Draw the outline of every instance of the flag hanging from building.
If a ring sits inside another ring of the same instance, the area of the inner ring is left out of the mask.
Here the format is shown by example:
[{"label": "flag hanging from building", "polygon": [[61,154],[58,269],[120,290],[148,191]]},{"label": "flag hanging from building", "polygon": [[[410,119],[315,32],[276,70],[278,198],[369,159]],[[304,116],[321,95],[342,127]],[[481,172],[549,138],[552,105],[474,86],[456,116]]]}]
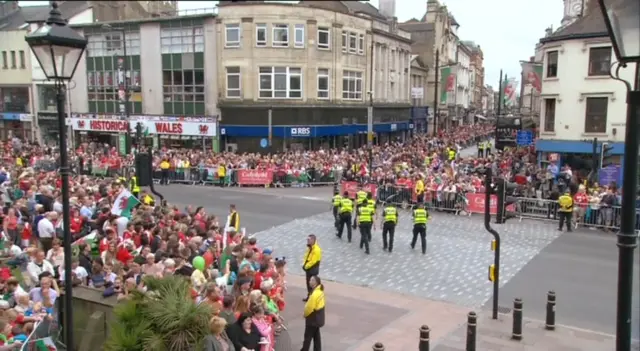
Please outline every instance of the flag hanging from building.
[{"label": "flag hanging from building", "polygon": [[503,97],[504,101],[504,106],[507,107],[514,106],[516,102],[517,98],[516,93],[517,82],[514,78],[505,79],[505,80],[503,84],[504,88],[504,93]]},{"label": "flag hanging from building", "polygon": [[521,64],[522,68],[523,84],[528,84],[532,86],[537,92],[541,92],[541,86],[543,70],[543,67],[541,63],[531,62],[526,62],[522,61]]},{"label": "flag hanging from building", "polygon": [[455,88],[455,75],[451,67],[444,67],[440,69],[440,87],[441,91],[440,98],[440,104],[446,104],[447,102],[449,92],[453,92]]}]

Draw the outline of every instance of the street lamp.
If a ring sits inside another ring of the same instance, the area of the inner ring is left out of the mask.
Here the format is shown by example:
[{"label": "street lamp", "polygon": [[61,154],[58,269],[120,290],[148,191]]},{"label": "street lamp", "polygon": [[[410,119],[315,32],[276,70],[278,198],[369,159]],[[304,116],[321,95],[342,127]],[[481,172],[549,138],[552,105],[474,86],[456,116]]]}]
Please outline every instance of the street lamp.
[{"label": "street lamp", "polygon": [[68,26],[67,21],[63,19],[56,2],[52,2],[48,20],[44,25],[24,38],[27,42],[48,80],[54,80],[56,89],[57,113],[60,143],[60,172],[62,180],[62,196],[63,214],[65,289],[64,306],[64,329],[65,343],[69,349],[73,349],[72,283],[72,252],[71,248],[72,240],[70,229],[69,180],[69,174],[67,140],[66,136],[64,104],[65,100],[64,85],[71,80],[87,45],[87,40]]},{"label": "street lamp", "polygon": [[[636,0],[598,0],[617,61],[615,70],[612,65],[611,77],[624,83],[627,89],[627,106],[625,140],[623,163],[624,167],[622,191],[621,227],[617,239],[617,245],[619,249],[616,321],[616,351],[631,351],[633,286],[634,251],[637,246],[637,238],[635,232],[637,179],[638,172],[637,165],[639,145],[640,93],[640,3]],[[621,68],[625,68],[630,63],[635,63],[635,74],[633,82],[628,82],[620,78],[619,73]]]}]

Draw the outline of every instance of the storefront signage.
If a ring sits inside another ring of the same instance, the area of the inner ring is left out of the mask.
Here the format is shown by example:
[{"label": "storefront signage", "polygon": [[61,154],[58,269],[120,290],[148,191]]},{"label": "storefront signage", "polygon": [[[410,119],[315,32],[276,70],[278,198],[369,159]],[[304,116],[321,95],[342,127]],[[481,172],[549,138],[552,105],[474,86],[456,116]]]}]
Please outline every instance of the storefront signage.
[{"label": "storefront signage", "polygon": [[116,120],[152,121],[155,122],[214,122],[218,120],[219,116],[176,116],[154,115],[132,115],[125,117],[120,114],[101,114],[81,113],[79,114],[72,114],[70,118],[85,119]]},{"label": "storefront signage", "polygon": [[292,127],[291,130],[291,136],[298,137],[306,137],[311,135],[311,128],[307,127]]},{"label": "storefront signage", "polygon": [[23,122],[27,121],[31,121],[31,115],[22,113],[15,113],[7,112],[0,114],[3,120],[16,121],[23,121]]},{"label": "storefront signage", "polygon": [[141,121],[132,120],[128,121],[118,120],[92,119],[70,118],[70,124],[74,130],[113,133],[119,133],[134,132],[137,123],[142,123],[143,130],[147,130],[149,134],[172,135],[211,137],[216,137],[217,126],[215,122],[163,122]]}]

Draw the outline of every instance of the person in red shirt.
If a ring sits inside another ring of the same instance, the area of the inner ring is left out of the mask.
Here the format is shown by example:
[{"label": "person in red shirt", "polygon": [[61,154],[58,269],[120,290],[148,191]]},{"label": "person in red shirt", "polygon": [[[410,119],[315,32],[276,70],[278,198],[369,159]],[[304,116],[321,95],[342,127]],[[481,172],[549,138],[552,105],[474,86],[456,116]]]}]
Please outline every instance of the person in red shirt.
[{"label": "person in red shirt", "polygon": [[118,244],[121,242],[114,230],[113,228],[107,228],[106,231],[106,235],[101,241],[100,239],[99,248],[100,253],[101,253],[107,250],[109,246],[109,243],[115,240],[117,240]]},{"label": "person in red shirt", "polygon": [[586,192],[584,185],[580,185],[578,191],[574,196],[574,202],[577,206],[574,206],[574,218],[576,227],[581,223],[582,223],[585,216],[589,201],[589,198]]},{"label": "person in red shirt", "polygon": [[71,221],[70,222],[70,229],[71,233],[74,238],[78,236],[81,232],[83,227],[84,222],[82,217],[81,217],[78,209],[76,208],[72,208],[71,210],[70,217]]}]

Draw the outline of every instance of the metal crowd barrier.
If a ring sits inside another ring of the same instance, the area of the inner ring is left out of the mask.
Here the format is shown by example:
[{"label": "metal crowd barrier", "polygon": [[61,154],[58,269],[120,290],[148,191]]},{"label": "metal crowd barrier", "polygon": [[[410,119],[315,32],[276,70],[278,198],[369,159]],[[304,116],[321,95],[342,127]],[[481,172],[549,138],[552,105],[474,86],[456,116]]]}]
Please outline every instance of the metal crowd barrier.
[{"label": "metal crowd barrier", "polygon": [[300,187],[323,186],[333,185],[336,181],[336,174],[339,172],[329,171],[331,172],[311,170],[294,175],[284,171],[276,170],[236,169],[227,169],[224,175],[218,172],[217,168],[197,167],[192,168],[174,168],[166,170],[156,169],[153,173],[154,182],[158,184],[177,184],[200,185],[231,186],[278,187]]}]

